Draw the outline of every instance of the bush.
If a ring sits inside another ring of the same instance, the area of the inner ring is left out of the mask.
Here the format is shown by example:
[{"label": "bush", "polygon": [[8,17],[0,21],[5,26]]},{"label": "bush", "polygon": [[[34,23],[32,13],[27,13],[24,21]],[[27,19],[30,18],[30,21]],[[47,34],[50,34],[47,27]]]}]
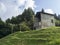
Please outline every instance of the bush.
[{"label": "bush", "polygon": [[27,25],[27,23],[23,22],[19,24],[20,26],[20,31],[29,31],[30,29]]}]

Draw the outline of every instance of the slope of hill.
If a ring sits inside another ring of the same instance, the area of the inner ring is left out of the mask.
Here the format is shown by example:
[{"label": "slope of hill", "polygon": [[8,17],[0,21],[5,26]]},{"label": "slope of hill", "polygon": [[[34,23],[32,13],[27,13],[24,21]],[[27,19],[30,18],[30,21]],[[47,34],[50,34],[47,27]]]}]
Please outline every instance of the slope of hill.
[{"label": "slope of hill", "polygon": [[50,28],[38,30],[26,32],[17,32],[10,35],[4,38],[0,39],[0,45],[60,45],[60,28],[58,27],[54,27]]}]

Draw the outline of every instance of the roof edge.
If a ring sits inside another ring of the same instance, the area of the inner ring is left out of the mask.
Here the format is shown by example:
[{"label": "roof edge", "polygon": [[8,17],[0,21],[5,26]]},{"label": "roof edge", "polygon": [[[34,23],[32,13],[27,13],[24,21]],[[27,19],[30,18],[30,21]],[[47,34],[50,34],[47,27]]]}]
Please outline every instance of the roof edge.
[{"label": "roof edge", "polygon": [[38,13],[42,14],[40,13],[45,14],[46,14],[54,16],[56,14],[53,14],[45,12],[37,12]]}]

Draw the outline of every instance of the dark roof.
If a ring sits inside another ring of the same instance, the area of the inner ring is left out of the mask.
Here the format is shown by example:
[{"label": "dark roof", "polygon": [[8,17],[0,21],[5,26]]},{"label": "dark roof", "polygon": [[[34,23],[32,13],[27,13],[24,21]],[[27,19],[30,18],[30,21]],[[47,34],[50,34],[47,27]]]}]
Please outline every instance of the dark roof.
[{"label": "dark roof", "polygon": [[54,16],[54,14],[43,12],[36,12],[40,14],[42,13],[43,14],[47,14],[53,16]]}]

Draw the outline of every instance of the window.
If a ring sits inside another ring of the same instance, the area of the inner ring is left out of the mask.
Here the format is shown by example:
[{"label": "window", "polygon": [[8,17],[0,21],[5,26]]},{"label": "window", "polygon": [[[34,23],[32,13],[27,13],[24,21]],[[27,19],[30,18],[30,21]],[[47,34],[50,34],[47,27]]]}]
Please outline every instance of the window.
[{"label": "window", "polygon": [[51,19],[51,23],[53,23],[53,19]]}]

